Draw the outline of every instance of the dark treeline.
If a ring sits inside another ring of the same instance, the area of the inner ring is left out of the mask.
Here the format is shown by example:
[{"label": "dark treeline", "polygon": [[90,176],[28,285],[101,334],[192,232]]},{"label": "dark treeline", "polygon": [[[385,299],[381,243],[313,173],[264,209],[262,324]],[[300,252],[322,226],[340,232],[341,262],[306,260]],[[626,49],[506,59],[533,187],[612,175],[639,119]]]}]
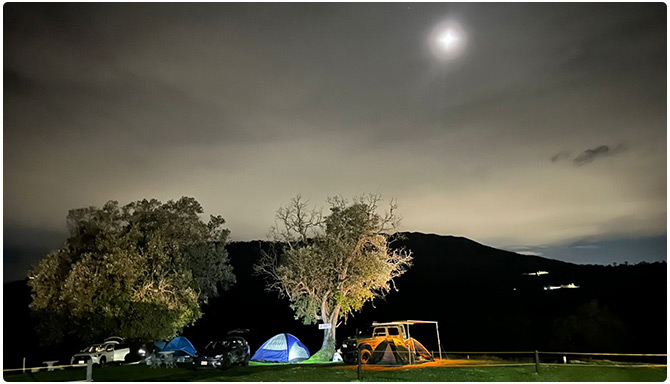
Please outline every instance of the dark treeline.
[{"label": "dark treeline", "polygon": [[[578,352],[666,353],[667,306],[666,293],[666,263],[647,263],[612,266],[572,264],[535,256],[527,256],[488,247],[464,238],[406,232],[405,238],[394,242],[394,246],[412,249],[415,263],[406,274],[395,280],[398,291],[391,292],[386,299],[365,307],[338,330],[338,342],[374,321],[413,319],[439,321],[443,349],[449,351],[507,351],[532,350]],[[253,266],[266,242],[232,242],[227,249],[238,282],[227,292],[203,306],[203,317],[182,332],[199,349],[211,339],[223,336],[229,329],[246,328],[250,330],[247,336],[253,352],[268,338],[280,332],[292,333],[302,340],[313,353],[319,348],[323,335],[316,325],[305,325],[294,319],[288,301],[264,290],[264,279],[252,274]],[[27,365],[40,364],[42,360],[59,358],[63,362],[83,345],[40,346],[29,310],[30,292],[25,280],[4,285],[4,364],[6,368],[20,366],[23,356],[27,357]],[[416,325],[411,332],[431,350],[437,349],[434,327]],[[571,284],[578,285],[578,289],[545,290],[544,287]],[[532,276],[523,274],[548,270],[548,275]]]}]

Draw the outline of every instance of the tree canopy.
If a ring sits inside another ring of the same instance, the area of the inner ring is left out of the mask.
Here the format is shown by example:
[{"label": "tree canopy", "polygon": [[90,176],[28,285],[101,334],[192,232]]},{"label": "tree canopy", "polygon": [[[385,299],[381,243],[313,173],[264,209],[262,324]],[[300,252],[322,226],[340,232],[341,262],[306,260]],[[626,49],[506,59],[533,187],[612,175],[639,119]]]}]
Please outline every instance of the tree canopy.
[{"label": "tree canopy", "polygon": [[112,335],[149,340],[161,340],[174,336],[184,327],[193,323],[202,316],[199,304],[219,295],[221,289],[226,289],[236,281],[226,250],[229,232],[224,226],[225,220],[220,216],[211,216],[208,222],[201,221],[202,207],[194,198],[183,197],[176,201],[141,200],[121,207],[116,201],[107,202],[102,208],[92,207],[71,210],[67,217],[68,237],[63,247],[51,252],[29,271],[29,284],[32,289],[32,301],[30,307],[40,320],[40,332],[47,343],[59,342],[67,336],[89,342]]},{"label": "tree canopy", "polygon": [[393,279],[403,274],[411,265],[412,256],[410,251],[389,247],[388,232],[395,231],[400,221],[396,213],[396,203],[392,200],[386,213],[379,213],[377,208],[382,196],[371,194],[354,198],[351,203],[340,197],[328,198],[330,213],[324,217],[319,210],[310,209],[299,195],[277,211],[277,225],[271,228],[271,237],[276,243],[275,249],[264,253],[255,267],[256,273],[265,276],[268,290],[277,291],[280,296],[288,298],[297,319],[301,319],[305,324],[313,324],[319,321],[332,324],[332,328],[325,330],[323,343],[317,359],[331,359],[335,349],[335,331],[340,321],[345,321],[352,313],[361,309],[366,302],[383,297],[394,288]]}]

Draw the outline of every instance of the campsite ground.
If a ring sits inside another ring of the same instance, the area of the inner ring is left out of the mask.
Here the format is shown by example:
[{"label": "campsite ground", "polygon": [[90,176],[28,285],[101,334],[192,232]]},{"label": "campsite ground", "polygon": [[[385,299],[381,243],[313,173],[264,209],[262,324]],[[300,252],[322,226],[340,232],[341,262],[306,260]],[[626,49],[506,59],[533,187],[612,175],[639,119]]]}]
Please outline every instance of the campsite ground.
[{"label": "campsite ground", "polygon": [[[365,366],[363,373],[363,381],[542,381],[548,382],[561,381],[665,381],[667,376],[667,368],[656,366],[635,366],[578,364],[558,365],[541,365],[539,374],[535,374],[535,367],[531,364],[517,364],[502,366],[500,362],[474,361],[470,360],[467,364],[459,364],[455,361],[439,362],[410,367],[391,367]],[[357,381],[356,367],[337,364],[252,364],[246,368],[237,366],[225,371],[213,370],[197,370],[184,366],[173,368],[150,368],[142,364],[94,368],[93,374],[94,381],[273,381],[328,381],[332,382]],[[72,368],[59,371],[21,374],[4,373],[4,380],[9,381],[68,381],[83,380],[85,376],[85,368]]]}]

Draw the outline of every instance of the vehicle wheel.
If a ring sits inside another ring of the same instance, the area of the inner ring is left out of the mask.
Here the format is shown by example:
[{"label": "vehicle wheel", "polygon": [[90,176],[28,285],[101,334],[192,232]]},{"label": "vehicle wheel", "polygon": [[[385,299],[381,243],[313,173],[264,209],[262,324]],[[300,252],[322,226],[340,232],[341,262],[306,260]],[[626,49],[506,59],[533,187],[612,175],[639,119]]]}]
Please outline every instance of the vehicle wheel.
[{"label": "vehicle wheel", "polygon": [[361,363],[363,364],[367,364],[370,360],[372,352],[370,348],[368,346],[364,346],[362,350],[360,355]]},{"label": "vehicle wheel", "polygon": [[348,365],[355,364],[357,363],[356,357],[356,353],[354,352],[352,353],[345,353],[342,355],[343,361],[344,363]]},{"label": "vehicle wheel", "polygon": [[222,362],[221,367],[223,369],[227,369],[231,367],[232,363],[230,356],[226,356],[222,358]]},{"label": "vehicle wheel", "polygon": [[100,358],[100,367],[103,368],[106,366],[106,359],[104,356]]}]

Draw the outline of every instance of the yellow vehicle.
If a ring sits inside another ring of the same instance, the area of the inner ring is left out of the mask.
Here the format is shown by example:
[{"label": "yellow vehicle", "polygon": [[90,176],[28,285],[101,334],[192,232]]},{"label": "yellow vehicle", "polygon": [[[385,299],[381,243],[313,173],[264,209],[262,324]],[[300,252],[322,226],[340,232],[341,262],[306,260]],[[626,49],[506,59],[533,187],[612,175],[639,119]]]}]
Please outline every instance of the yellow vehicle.
[{"label": "yellow vehicle", "polygon": [[385,363],[400,364],[411,364],[434,360],[432,355],[420,342],[410,337],[409,325],[418,324],[435,324],[437,333],[438,348],[441,352],[437,322],[429,321],[406,320],[381,323],[373,322],[371,332],[366,335],[346,339],[342,345],[342,358],[345,363],[352,364],[357,362],[357,355],[360,348],[360,359],[363,364]]}]

